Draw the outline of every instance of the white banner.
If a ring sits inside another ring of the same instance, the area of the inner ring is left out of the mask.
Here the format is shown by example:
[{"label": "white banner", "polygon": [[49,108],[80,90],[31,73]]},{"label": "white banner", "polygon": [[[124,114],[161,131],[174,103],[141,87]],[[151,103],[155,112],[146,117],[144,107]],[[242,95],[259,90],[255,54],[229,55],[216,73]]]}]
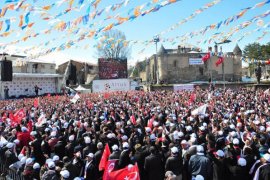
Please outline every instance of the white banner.
[{"label": "white banner", "polygon": [[202,58],[189,58],[189,64],[192,65],[200,65],[204,64],[202,60]]},{"label": "white banner", "polygon": [[80,98],[80,97],[76,92],[76,94],[70,101],[75,104]]},{"label": "white banner", "polygon": [[194,89],[194,84],[175,84],[174,87],[174,91],[183,91],[181,90],[193,91]]},{"label": "white banner", "polygon": [[94,79],[92,89],[93,87],[93,92],[101,92],[118,91],[129,91],[130,89],[130,80],[128,79],[109,79],[107,80],[95,80]]},{"label": "white banner", "polygon": [[201,106],[191,112],[192,115],[204,115],[206,113],[206,109],[208,106],[209,105],[205,104]]}]

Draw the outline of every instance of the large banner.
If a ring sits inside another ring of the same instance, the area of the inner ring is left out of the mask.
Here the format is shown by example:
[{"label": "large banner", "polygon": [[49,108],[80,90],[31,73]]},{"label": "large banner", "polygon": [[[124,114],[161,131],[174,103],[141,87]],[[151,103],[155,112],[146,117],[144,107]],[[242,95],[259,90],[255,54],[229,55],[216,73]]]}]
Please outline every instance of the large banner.
[{"label": "large banner", "polygon": [[93,83],[93,92],[101,92],[118,91],[129,91],[130,89],[130,80],[128,79],[113,79],[109,80],[94,80]]},{"label": "large banner", "polygon": [[127,66],[127,59],[123,59],[119,60],[115,59],[108,59],[100,58],[98,59],[99,73],[99,78],[102,79],[115,79],[126,78],[128,77]]},{"label": "large banner", "polygon": [[189,58],[189,65],[200,65],[204,64],[204,61],[203,63],[202,58]]},{"label": "large banner", "polygon": [[184,90],[189,91],[193,91],[194,89],[194,84],[175,84],[174,87],[174,91],[183,91]]}]

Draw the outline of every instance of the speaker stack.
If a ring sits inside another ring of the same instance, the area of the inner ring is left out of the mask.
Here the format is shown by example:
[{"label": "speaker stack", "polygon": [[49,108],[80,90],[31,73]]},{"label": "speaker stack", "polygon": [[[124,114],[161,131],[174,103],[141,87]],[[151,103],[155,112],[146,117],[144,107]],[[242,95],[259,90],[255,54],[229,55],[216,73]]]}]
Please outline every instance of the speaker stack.
[{"label": "speaker stack", "polygon": [[12,61],[4,60],[2,61],[0,61],[1,69],[1,81],[12,81],[13,76]]}]

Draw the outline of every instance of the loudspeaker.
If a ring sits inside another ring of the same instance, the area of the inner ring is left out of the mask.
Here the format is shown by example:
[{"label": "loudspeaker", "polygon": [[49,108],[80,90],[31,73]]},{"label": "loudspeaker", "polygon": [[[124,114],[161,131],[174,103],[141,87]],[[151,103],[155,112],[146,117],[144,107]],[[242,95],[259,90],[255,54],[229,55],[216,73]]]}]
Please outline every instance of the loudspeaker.
[{"label": "loudspeaker", "polygon": [[77,76],[77,69],[75,65],[71,64],[70,71],[70,73],[69,80],[73,81],[74,84],[76,84]]},{"label": "loudspeaker", "polygon": [[1,68],[1,81],[12,81],[13,75],[12,61],[11,61],[3,60],[5,61],[0,61],[1,63],[0,62]]}]

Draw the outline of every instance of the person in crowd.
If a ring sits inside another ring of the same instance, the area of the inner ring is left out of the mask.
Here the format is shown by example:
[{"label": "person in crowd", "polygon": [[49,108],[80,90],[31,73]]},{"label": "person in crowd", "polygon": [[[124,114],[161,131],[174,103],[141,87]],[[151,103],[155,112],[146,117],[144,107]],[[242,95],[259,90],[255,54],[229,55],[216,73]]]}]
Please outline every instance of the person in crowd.
[{"label": "person in crowd", "polygon": [[177,147],[172,147],[171,150],[171,157],[170,157],[166,160],[165,169],[166,173],[168,171],[174,172],[172,173],[176,176],[175,178],[176,180],[180,180],[182,179],[183,165],[182,157],[179,156],[179,151]]},{"label": "person in crowd", "polygon": [[185,180],[198,179],[214,180],[221,179],[233,180],[238,179],[269,179],[270,115],[270,94],[263,90],[251,91],[244,88],[232,89],[222,89],[216,88],[205,89],[196,88],[193,92],[185,91],[172,92],[168,91],[148,91],[110,92],[109,96],[101,94],[81,94],[79,100],[75,103],[71,103],[69,96],[49,96],[39,97],[39,106],[34,108],[34,99],[30,98],[26,99],[6,100],[0,101],[0,163],[2,170],[2,176],[6,176],[11,168],[26,179],[76,179],[95,175],[94,179],[102,179],[103,174],[107,172],[108,168],[99,169],[99,165],[103,162],[102,157],[104,152],[108,153],[106,157],[110,160],[117,160],[114,171],[123,170],[131,164],[137,165],[140,179],[144,180],[159,179],[181,179]]},{"label": "person in crowd", "polygon": [[151,146],[150,149],[150,155],[145,158],[144,168],[147,175],[147,179],[151,179],[162,180],[164,179],[164,162],[163,162],[161,157],[157,152],[155,147],[153,146]]},{"label": "person in crowd", "polygon": [[196,177],[197,175],[201,175],[206,179],[210,179],[212,176],[212,168],[210,159],[206,157],[204,153],[204,149],[203,146],[199,145],[196,148],[196,150],[197,154],[191,156],[190,160],[189,161],[189,171],[193,177]]}]

